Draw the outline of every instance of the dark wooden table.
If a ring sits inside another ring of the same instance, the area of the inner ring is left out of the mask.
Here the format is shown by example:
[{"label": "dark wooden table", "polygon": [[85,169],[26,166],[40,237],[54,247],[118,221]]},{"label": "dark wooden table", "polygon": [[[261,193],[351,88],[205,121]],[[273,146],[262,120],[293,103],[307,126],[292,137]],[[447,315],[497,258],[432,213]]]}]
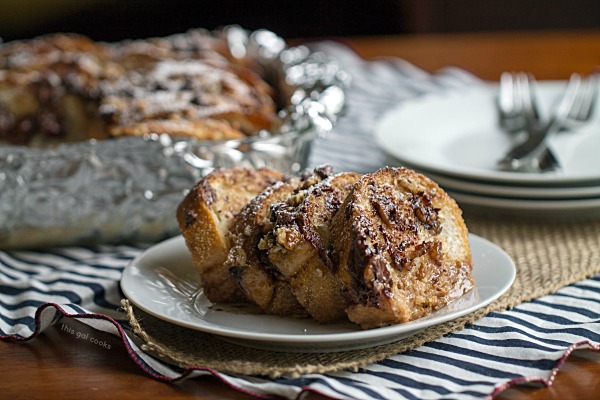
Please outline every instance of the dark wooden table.
[{"label": "dark wooden table", "polygon": [[[237,392],[215,378],[208,377],[189,380],[175,385],[167,384],[151,379],[131,361],[117,338],[95,331],[75,321],[65,321],[75,332],[90,333],[108,345],[101,347],[89,341],[75,339],[58,324],[33,340],[25,343],[0,342],[0,398],[15,399],[25,398],[34,399],[68,398],[89,399],[147,399],[160,398],[183,399],[252,399],[249,395]],[[388,56],[401,57],[428,71],[433,71],[451,65],[467,69],[483,79],[497,80],[503,70],[523,70],[532,72],[539,79],[565,79],[573,72],[590,73],[600,67],[600,31],[581,32],[493,33],[359,38],[343,39],[365,58]],[[571,355],[556,377],[553,385],[549,388],[520,386],[504,391],[498,399],[587,399],[600,398],[600,352],[579,349]],[[312,394],[306,398],[317,399],[322,397]]]},{"label": "dark wooden table", "polygon": [[498,80],[502,71],[515,70],[531,71],[538,79],[567,79],[572,72],[585,73],[600,72],[600,31],[587,31],[550,32],[523,32],[433,35],[424,35],[354,39],[346,42],[352,45],[359,54],[366,58],[374,58],[382,56],[391,56],[400,57],[430,72],[449,66],[456,66],[466,69],[483,79]]}]

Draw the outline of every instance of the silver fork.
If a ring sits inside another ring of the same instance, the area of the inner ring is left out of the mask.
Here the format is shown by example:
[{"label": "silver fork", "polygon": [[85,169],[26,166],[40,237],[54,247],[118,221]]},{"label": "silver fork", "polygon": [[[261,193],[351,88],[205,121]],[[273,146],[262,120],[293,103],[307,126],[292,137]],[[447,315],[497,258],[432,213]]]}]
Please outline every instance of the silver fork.
[{"label": "silver fork", "polygon": [[516,171],[538,172],[543,171],[541,163],[541,157],[548,144],[551,137],[562,129],[574,129],[584,124],[591,118],[596,100],[597,80],[593,75],[585,79],[577,74],[573,74],[570,79],[565,93],[552,118],[544,125],[533,130],[528,140],[512,149],[504,158],[499,161],[499,166],[505,169]]},{"label": "silver fork", "polygon": [[[516,133],[522,131],[526,131],[529,136],[541,124],[537,100],[534,90],[535,80],[531,75],[524,72],[505,72],[501,74],[497,102],[497,106],[499,113],[499,124],[502,129],[510,133]],[[551,150],[546,147],[540,157],[540,167],[544,170],[554,170],[559,168],[559,163]]]}]

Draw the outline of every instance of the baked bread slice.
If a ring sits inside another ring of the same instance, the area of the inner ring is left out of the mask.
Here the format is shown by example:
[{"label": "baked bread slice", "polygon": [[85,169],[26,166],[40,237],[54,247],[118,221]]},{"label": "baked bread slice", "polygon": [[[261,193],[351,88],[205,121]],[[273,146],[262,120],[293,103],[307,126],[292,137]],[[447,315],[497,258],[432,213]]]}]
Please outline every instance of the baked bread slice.
[{"label": "baked bread slice", "polygon": [[272,211],[272,217],[275,221],[275,227],[265,239],[267,244],[269,260],[288,282],[293,293],[299,302],[315,320],[324,323],[346,319],[345,303],[341,293],[341,286],[334,273],[334,267],[329,253],[330,231],[330,222],[355,183],[360,177],[359,173],[343,172],[335,175],[275,206]]},{"label": "baked bread slice", "polygon": [[191,254],[194,264],[200,275],[202,287],[209,300],[213,302],[233,302],[245,300],[244,296],[230,276],[224,265],[231,246],[228,233],[235,216],[250,200],[274,183],[284,179],[284,175],[280,172],[267,168],[258,169],[244,168],[222,169],[213,170],[195,185],[178,206],[176,215],[182,235]]},{"label": "baked bread slice", "polygon": [[248,298],[268,314],[296,317],[307,317],[308,313],[297,300],[292,291],[288,282],[270,262],[267,253],[268,249],[263,239],[274,228],[274,223],[271,219],[271,207],[296,195],[300,192],[316,184],[331,175],[331,168],[317,168],[312,174],[282,182],[278,182],[266,189],[259,195],[249,202],[237,215],[231,227],[231,239],[234,244],[231,249],[226,264],[230,268],[230,272]]},{"label": "baked bread slice", "polygon": [[331,227],[332,254],[337,276],[343,286],[342,293],[347,303],[346,311],[349,319],[365,329],[406,322],[425,316],[463,295],[475,285],[472,279],[472,263],[467,230],[461,211],[454,200],[435,183],[425,176],[405,168],[384,168],[374,173],[365,175],[358,181],[333,219]]}]

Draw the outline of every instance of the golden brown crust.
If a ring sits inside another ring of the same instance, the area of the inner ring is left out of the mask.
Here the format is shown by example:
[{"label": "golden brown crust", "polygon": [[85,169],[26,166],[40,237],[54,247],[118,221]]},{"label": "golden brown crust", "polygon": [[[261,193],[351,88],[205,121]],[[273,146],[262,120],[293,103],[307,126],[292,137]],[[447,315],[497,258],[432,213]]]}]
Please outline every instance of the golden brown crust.
[{"label": "golden brown crust", "polygon": [[231,244],[227,235],[232,222],[235,217],[245,204],[267,187],[284,178],[282,173],[266,168],[256,170],[247,168],[236,168],[234,169],[217,169],[206,176],[195,185],[178,206],[176,215],[182,235],[192,256],[193,262],[200,275],[202,285],[207,296],[212,302],[230,302],[243,300],[244,296],[239,291],[236,285],[223,265],[227,257]]},{"label": "golden brown crust", "polygon": [[113,137],[126,136],[142,136],[147,134],[156,133],[161,134],[166,133],[170,135],[183,137],[194,138],[200,140],[216,140],[239,139],[244,138],[245,135],[225,121],[209,119],[200,119],[196,120],[182,119],[151,119],[133,122],[127,124],[117,124],[109,128],[110,133]]},{"label": "golden brown crust", "polygon": [[424,316],[446,305],[472,288],[474,284],[471,277],[472,264],[466,226],[462,218],[462,214],[456,203],[436,184],[427,177],[407,169],[385,168],[374,173],[363,176],[356,184],[332,222],[332,239],[337,276],[344,287],[343,293],[348,304],[346,309],[349,319],[359,324],[365,329],[410,321]]},{"label": "golden brown crust", "polygon": [[331,322],[346,319],[345,302],[341,295],[341,287],[334,273],[329,253],[330,235],[329,227],[332,219],[346,197],[353,184],[359,179],[360,175],[348,172],[335,175],[314,186],[274,208],[272,216],[275,220],[275,226],[267,240],[269,244],[268,258],[288,282],[297,299],[313,318],[320,322]]}]

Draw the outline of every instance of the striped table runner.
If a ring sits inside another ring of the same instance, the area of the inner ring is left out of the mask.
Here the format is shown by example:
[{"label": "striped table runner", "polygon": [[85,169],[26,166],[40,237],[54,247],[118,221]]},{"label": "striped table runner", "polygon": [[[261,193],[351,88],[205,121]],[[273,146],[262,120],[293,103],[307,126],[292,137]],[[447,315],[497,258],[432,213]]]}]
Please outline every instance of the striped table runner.
[{"label": "striped table runner", "polygon": [[[131,260],[149,246],[104,245],[93,247],[73,247],[40,251],[30,250],[0,251],[0,338],[17,342],[29,340],[61,318],[74,318],[96,329],[121,336],[132,358],[150,377],[169,382],[209,374],[217,375],[234,388],[263,398],[275,395],[293,399],[310,390],[337,399],[469,399],[492,398],[510,385],[532,381],[550,383],[561,364],[572,350],[581,346],[600,350],[600,275],[563,288],[552,294],[520,305],[509,311],[490,314],[464,329],[405,353],[394,356],[355,372],[343,372],[274,379],[227,375],[199,366],[182,372],[143,353],[127,334],[125,317],[118,309],[123,296],[119,288],[121,272]],[[386,164],[385,156],[372,140],[371,134],[378,118],[388,107],[427,93],[479,83],[478,79],[459,69],[447,69],[431,75],[401,60],[391,59],[367,62],[360,59],[349,49],[337,43],[322,42],[315,47],[337,58],[354,79],[348,98],[348,112],[328,137],[318,140],[310,164],[331,163],[336,171],[371,172]]]}]

